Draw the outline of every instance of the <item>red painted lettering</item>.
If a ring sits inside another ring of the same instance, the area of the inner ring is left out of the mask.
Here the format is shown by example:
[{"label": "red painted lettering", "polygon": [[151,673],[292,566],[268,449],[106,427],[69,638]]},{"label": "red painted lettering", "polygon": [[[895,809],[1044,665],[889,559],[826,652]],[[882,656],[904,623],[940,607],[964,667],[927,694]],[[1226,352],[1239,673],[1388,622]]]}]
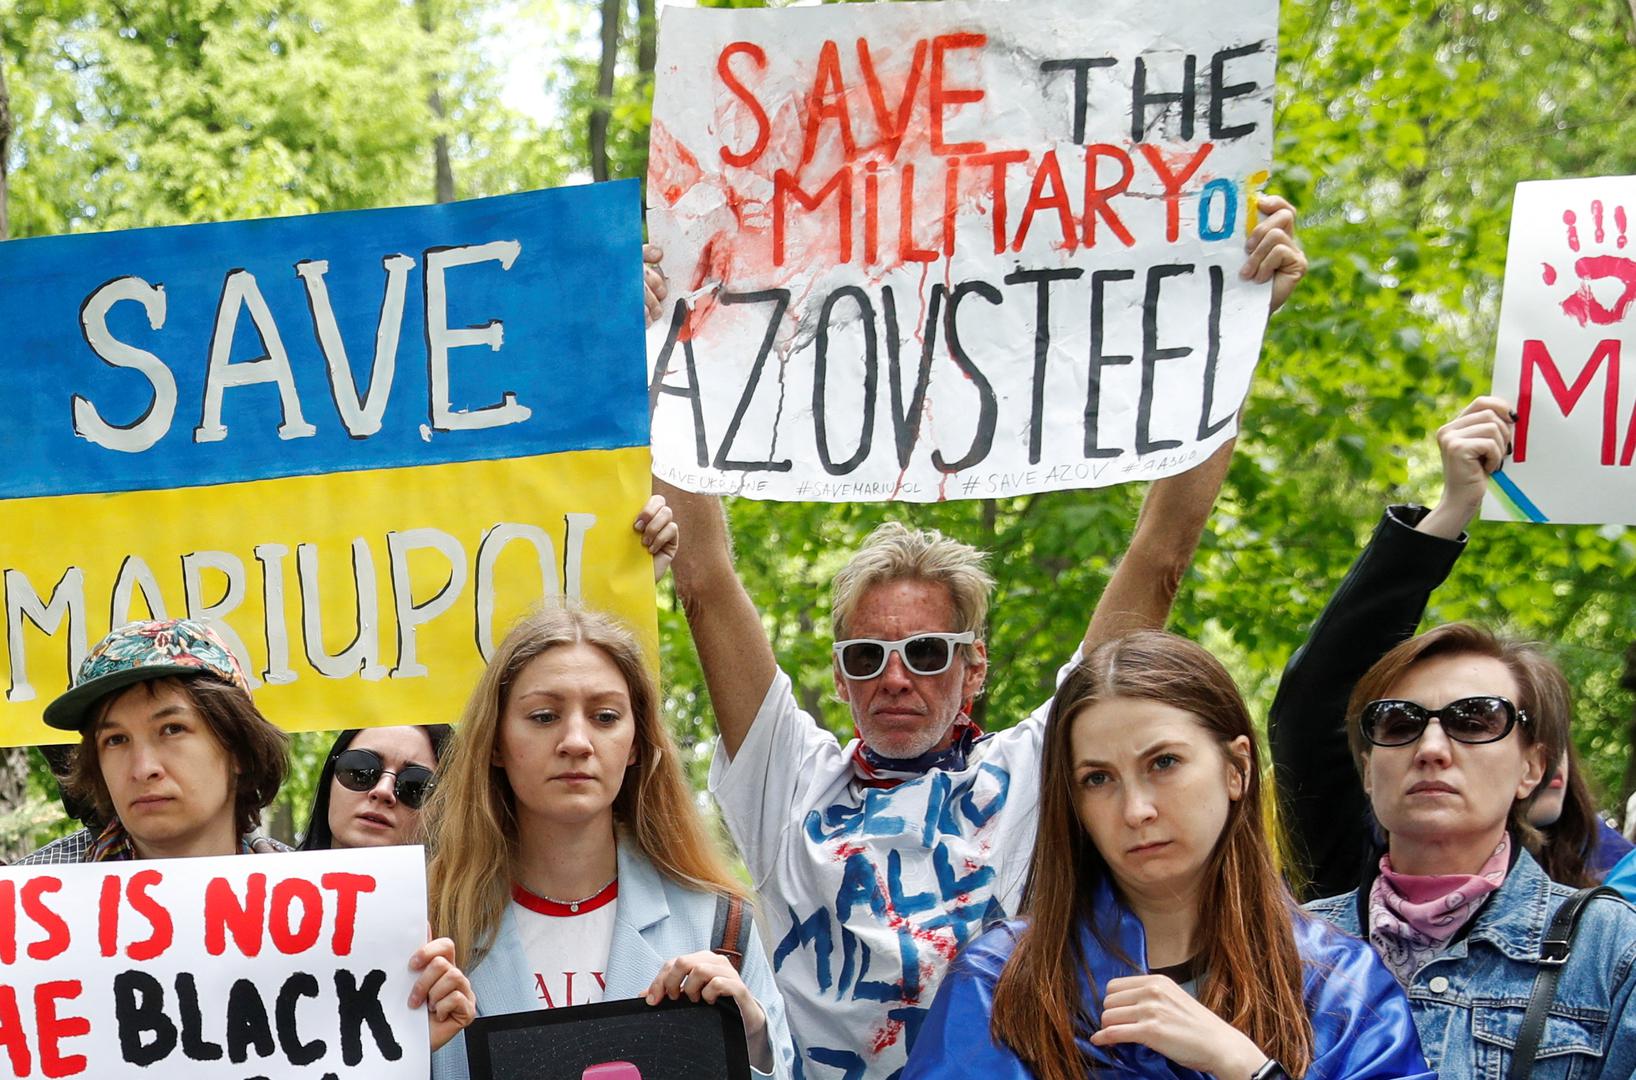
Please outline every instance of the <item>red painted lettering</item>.
[{"label": "red painted lettering", "polygon": [[[304,879],[290,878],[278,882],[273,888],[268,913],[268,933],[275,947],[287,956],[305,952],[315,945],[321,933],[323,918],[322,896],[314,884]],[[298,902],[301,907],[301,918],[298,924],[291,924],[292,909]]]},{"label": "red painted lettering", "polygon": [[867,41],[860,37],[856,43],[857,54],[880,134],[880,145],[886,149],[886,161],[894,160],[905,135],[927,55],[927,43],[924,39],[917,41],[908,73],[905,78],[895,109],[889,109],[883,88],[876,72]]},{"label": "red painted lettering", "polygon": [[981,48],[987,43],[986,35],[978,33],[955,33],[936,36],[932,41],[929,92],[931,147],[933,153],[947,156],[969,154],[981,154],[987,150],[984,142],[949,144],[944,143],[944,112],[950,106],[974,103],[983,99],[986,93],[980,88],[951,88],[944,85],[946,54],[951,50]]},{"label": "red painted lettering", "polygon": [[774,176],[773,219],[773,265],[783,265],[785,254],[786,217],[788,200],[792,198],[805,210],[816,210],[832,194],[836,194],[839,232],[839,262],[850,262],[852,255],[852,176],[850,166],[843,166],[816,193],[810,194],[800,187],[795,177],[786,170],[778,169]]},{"label": "red painted lettering", "polygon": [[992,220],[994,254],[1003,254],[1007,245],[1007,219],[1008,209],[1006,193],[1006,174],[1008,165],[1024,162],[1029,158],[1025,150],[1012,150],[977,155],[967,160],[967,164],[980,167],[987,165],[991,168]]},{"label": "red painted lettering", "polygon": [[913,221],[915,198],[915,166],[906,162],[902,167],[902,177],[900,189],[900,207],[898,252],[900,260],[907,262],[931,262],[937,260],[938,254],[934,249],[919,248],[915,246]]},{"label": "red painted lettering", "polygon": [[121,880],[118,876],[110,875],[104,878],[100,891],[98,907],[98,934],[100,954],[104,957],[112,957],[117,953],[119,910],[121,891]]},{"label": "red painted lettering", "polygon": [[1538,371],[1564,417],[1574,409],[1604,360],[1609,361],[1604,390],[1601,465],[1614,464],[1616,415],[1619,398],[1619,377],[1621,346],[1619,339],[1608,339],[1599,343],[1572,386],[1567,385],[1543,341],[1532,338],[1523,342],[1520,382],[1517,398],[1517,421],[1514,434],[1514,460],[1520,463],[1526,460],[1533,401],[1534,375]]},{"label": "red painted lettering", "polygon": [[1184,152],[1176,157],[1183,167],[1178,171],[1173,170],[1172,163],[1157,146],[1145,143],[1139,144],[1138,148],[1154,170],[1163,185],[1167,218],[1166,237],[1168,242],[1176,242],[1179,236],[1179,199],[1183,186],[1194,174],[1213,149],[1213,143],[1207,142],[1183,162]]},{"label": "red painted lettering", "polygon": [[4,1047],[11,1063],[13,1075],[20,1078],[30,1076],[32,1071],[32,1057],[18,1007],[15,987],[0,983],[0,1047]]},{"label": "red painted lettering", "polygon": [[[1062,246],[1071,251],[1076,247],[1076,229],[1055,150],[1046,150],[1035,175],[1028,200],[1012,246],[1012,251],[1021,251],[1036,211],[1054,208],[1057,212],[1062,239]],[[1044,193],[1047,186],[1052,189],[1053,195]]]},{"label": "red painted lettering", "polygon": [[846,90],[840,69],[837,44],[833,41],[825,41],[821,48],[807,111],[801,165],[805,165],[813,159],[819,134],[826,118],[838,122],[845,160],[851,162],[856,156],[856,148],[851,129],[849,112],[846,101]]},{"label": "red painted lettering", "polygon": [[947,158],[944,189],[944,209],[942,221],[943,252],[946,257],[952,257],[954,250],[959,189],[959,177],[962,158]]},{"label": "red painted lettering", "polygon": [[61,881],[53,877],[37,877],[25,882],[21,891],[22,909],[47,936],[43,939],[30,944],[26,949],[28,957],[41,961],[50,960],[66,951],[70,943],[70,933],[66,922],[46,905],[42,898],[44,894],[61,891]]},{"label": "red painted lettering", "polygon": [[878,260],[878,198],[879,180],[876,161],[868,161],[865,166],[864,188],[865,198],[864,237],[866,266],[873,266]]},{"label": "red painted lettering", "polygon": [[717,72],[724,85],[744,103],[756,125],[756,137],[748,151],[741,153],[734,152],[723,146],[720,150],[721,160],[734,167],[745,167],[759,158],[768,144],[770,136],[770,125],[764,108],[755,96],[730,70],[730,58],[741,54],[749,57],[758,68],[764,69],[767,63],[765,52],[757,45],[747,42],[735,42],[726,46],[718,57]]},{"label": "red painted lettering", "polygon": [[148,869],[132,875],[127,886],[127,898],[132,908],[149,922],[152,932],[145,941],[134,943],[127,949],[127,956],[133,960],[144,961],[156,958],[170,948],[174,938],[174,928],[171,916],[167,909],[152,898],[147,890],[161,882],[162,876],[158,870]]},{"label": "red painted lettering", "polygon": [[238,950],[245,957],[256,957],[261,947],[265,919],[266,875],[254,872],[248,878],[242,905],[225,878],[215,878],[207,884],[205,896],[205,945],[208,955],[219,956],[226,950],[225,933],[230,930]]},{"label": "red painted lettering", "polygon": [[2,880],[0,884],[0,964],[13,964],[16,960],[17,936],[16,931],[16,888],[14,880]]},{"label": "red painted lettering", "polygon": [[[1125,151],[1111,144],[1099,143],[1085,147],[1085,202],[1082,218],[1082,239],[1086,247],[1094,247],[1096,242],[1096,220],[1099,215],[1123,244],[1128,247],[1134,245],[1134,238],[1108,201],[1126,190],[1134,175],[1134,163]],[[1112,185],[1105,187],[1097,185],[1099,158],[1110,158],[1120,163],[1121,175]]]},{"label": "red painted lettering", "polygon": [[357,896],[375,891],[376,881],[372,876],[346,873],[329,873],[323,875],[320,880],[323,887],[336,892],[336,912],[332,943],[333,954],[337,956],[348,956],[352,947],[357,914]]},{"label": "red painted lettering", "polygon": [[88,1035],[91,1029],[89,1021],[82,1016],[59,1016],[56,1001],[77,999],[82,991],[81,981],[74,980],[43,983],[35,987],[34,993],[41,1071],[44,1077],[54,1080],[83,1073],[87,1066],[87,1058],[81,1054],[62,1055],[60,1045],[61,1040]]}]

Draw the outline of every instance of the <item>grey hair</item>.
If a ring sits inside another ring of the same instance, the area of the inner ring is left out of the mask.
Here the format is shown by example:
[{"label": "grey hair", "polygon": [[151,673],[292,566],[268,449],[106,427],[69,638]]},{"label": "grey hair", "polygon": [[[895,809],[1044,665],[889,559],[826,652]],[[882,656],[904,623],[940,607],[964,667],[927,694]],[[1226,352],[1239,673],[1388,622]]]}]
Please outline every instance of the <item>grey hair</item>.
[{"label": "grey hair", "polygon": [[[903,580],[920,580],[946,587],[957,614],[956,632],[971,631],[979,640],[984,637],[987,613],[994,582],[986,567],[987,555],[972,546],[946,536],[934,529],[912,529],[895,520],[878,526],[833,580],[831,608],[832,633],[837,641],[850,636],[846,626],[865,592],[873,586]],[[968,656],[976,655],[973,646],[966,646]]]}]

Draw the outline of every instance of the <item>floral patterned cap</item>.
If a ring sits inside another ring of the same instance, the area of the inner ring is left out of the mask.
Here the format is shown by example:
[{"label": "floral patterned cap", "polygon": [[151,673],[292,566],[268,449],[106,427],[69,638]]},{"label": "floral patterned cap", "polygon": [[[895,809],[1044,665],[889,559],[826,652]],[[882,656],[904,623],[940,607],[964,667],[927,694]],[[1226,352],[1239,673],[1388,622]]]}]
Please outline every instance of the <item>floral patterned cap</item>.
[{"label": "floral patterned cap", "polygon": [[101,640],[82,661],[72,688],[45,707],[43,718],[47,726],[78,732],[90,721],[94,705],[113,692],[136,683],[171,676],[210,674],[249,693],[247,680],[237,658],[214,631],[201,621],[185,619],[169,619],[133,623],[117,628]]}]

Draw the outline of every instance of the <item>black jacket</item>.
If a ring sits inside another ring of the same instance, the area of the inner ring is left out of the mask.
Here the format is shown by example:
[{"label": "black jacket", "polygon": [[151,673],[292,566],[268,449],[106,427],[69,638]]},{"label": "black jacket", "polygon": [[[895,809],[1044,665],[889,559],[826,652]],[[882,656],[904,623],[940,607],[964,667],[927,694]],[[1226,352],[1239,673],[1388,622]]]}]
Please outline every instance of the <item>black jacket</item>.
[{"label": "black jacket", "polygon": [[1414,530],[1428,511],[1423,507],[1394,506],[1387,509],[1373,536],[1286,667],[1269,716],[1268,727],[1282,818],[1305,881],[1299,892],[1303,901],[1336,895],[1355,889],[1379,851],[1370,806],[1351,754],[1344,725],[1347,700],[1362,675],[1394,646],[1414,635],[1431,594],[1446,578],[1465,546],[1466,537],[1451,541]]}]

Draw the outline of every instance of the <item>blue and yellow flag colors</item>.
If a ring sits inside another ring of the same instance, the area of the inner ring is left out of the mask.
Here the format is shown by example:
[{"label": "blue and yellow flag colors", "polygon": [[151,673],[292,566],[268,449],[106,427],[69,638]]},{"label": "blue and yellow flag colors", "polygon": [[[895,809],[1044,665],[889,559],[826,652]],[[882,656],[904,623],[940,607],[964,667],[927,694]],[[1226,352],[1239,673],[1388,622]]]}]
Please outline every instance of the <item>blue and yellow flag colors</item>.
[{"label": "blue and yellow flag colors", "polygon": [[625,617],[651,647],[655,634],[651,564],[630,526],[650,489],[637,184],[631,181],[432,206],[26,240],[0,244],[0,394],[9,418],[0,435],[0,549],[5,611],[0,745],[63,740],[39,721],[44,704],[65,688],[83,653],[113,625],[152,616],[186,615],[211,621],[241,658],[263,712],[289,730],[455,720],[486,657],[514,618],[562,593]]}]

